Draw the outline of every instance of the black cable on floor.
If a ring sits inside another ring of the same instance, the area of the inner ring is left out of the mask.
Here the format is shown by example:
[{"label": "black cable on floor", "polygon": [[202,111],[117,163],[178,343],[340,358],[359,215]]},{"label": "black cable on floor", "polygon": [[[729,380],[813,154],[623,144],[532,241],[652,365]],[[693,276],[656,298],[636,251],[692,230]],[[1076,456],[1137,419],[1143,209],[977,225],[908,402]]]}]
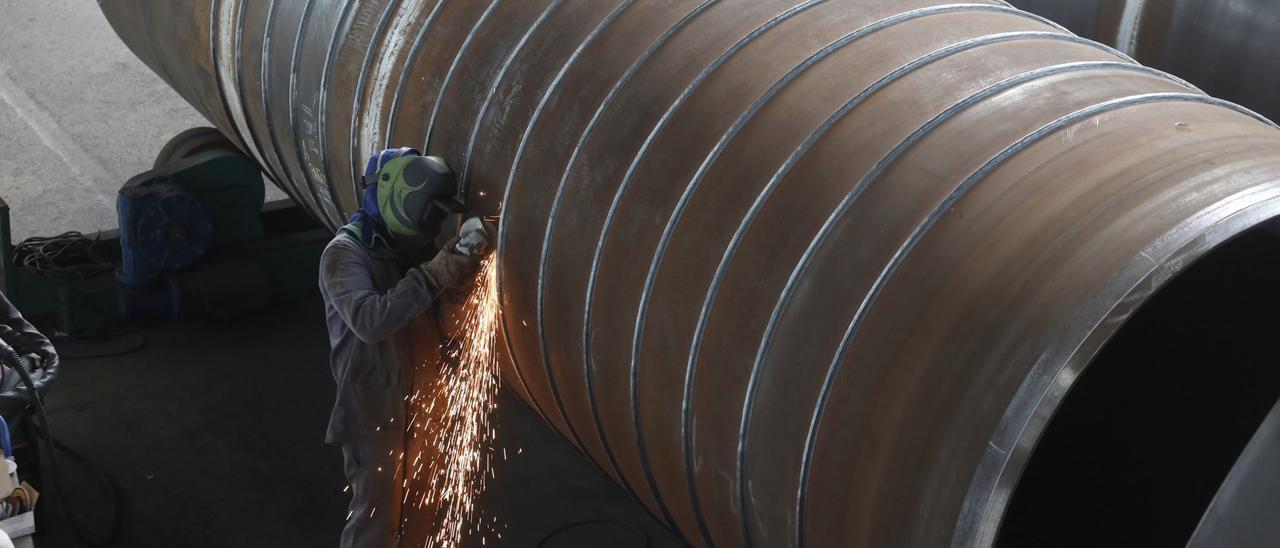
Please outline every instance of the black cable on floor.
[{"label": "black cable on floor", "polygon": [[[30,424],[37,433],[37,439],[41,439],[45,442],[53,475],[53,481],[60,511],[77,540],[91,546],[109,546],[115,535],[118,523],[118,491],[115,481],[106,470],[77,451],[56,440],[52,435],[50,423],[43,401],[30,375],[29,364],[7,343],[0,341],[0,358],[19,374],[30,395],[31,401],[40,417],[42,427],[36,428],[33,420]],[[57,451],[62,451],[94,474],[103,486],[107,496],[108,511],[109,518],[107,530],[96,536],[92,536],[74,520],[70,499],[66,497],[63,487],[63,479],[57,457]],[[126,548],[121,545],[114,548]]]},{"label": "black cable on floor", "polygon": [[63,282],[84,280],[113,271],[116,265],[111,256],[111,246],[98,235],[92,238],[76,231],[72,231],[49,237],[30,237],[14,246],[14,264],[22,266],[44,277]]}]

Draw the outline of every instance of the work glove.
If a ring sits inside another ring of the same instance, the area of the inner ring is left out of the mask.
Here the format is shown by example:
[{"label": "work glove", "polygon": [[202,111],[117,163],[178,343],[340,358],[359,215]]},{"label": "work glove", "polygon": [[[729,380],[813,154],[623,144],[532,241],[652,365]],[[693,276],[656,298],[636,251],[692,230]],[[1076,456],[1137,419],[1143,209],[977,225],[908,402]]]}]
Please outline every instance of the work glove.
[{"label": "work glove", "polygon": [[473,256],[463,255],[453,251],[461,238],[456,237],[451,240],[430,260],[422,264],[420,268],[437,287],[444,289],[466,289],[482,260],[481,256]]},{"label": "work glove", "polygon": [[462,225],[459,243],[453,248],[456,252],[466,255],[483,256],[493,251],[498,239],[498,227],[496,223],[477,217],[470,218]]}]

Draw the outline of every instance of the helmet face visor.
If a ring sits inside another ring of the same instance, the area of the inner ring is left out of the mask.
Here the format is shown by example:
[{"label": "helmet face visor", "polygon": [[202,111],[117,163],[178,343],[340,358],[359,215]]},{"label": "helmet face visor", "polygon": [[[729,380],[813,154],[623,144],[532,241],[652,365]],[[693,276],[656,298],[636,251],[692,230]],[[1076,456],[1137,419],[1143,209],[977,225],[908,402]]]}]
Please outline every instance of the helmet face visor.
[{"label": "helmet face visor", "polygon": [[440,206],[440,202],[453,199],[457,187],[452,174],[444,163],[432,158],[417,156],[409,156],[395,159],[387,163],[378,174],[378,189],[379,207],[388,229],[394,234],[431,239],[438,233],[449,212]]}]

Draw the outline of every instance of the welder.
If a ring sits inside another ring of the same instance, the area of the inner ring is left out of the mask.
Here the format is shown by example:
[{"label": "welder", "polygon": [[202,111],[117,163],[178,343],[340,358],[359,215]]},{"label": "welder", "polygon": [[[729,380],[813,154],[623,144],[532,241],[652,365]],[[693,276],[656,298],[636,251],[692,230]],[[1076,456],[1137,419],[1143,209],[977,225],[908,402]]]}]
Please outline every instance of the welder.
[{"label": "welder", "polygon": [[398,466],[403,455],[406,394],[419,363],[436,368],[443,362],[446,337],[441,301],[467,290],[491,237],[492,225],[483,225],[481,253],[463,253],[456,247],[457,237],[437,250],[434,244],[450,214],[463,212],[463,206],[454,199],[458,187],[447,164],[441,158],[423,156],[413,149],[399,148],[372,155],[363,176],[360,208],[324,250],[321,261],[320,283],[331,346],[331,366],[338,392],[328,427],[326,442],[341,446],[351,499],[347,521],[341,537],[341,547],[391,547],[399,544],[404,466]]}]

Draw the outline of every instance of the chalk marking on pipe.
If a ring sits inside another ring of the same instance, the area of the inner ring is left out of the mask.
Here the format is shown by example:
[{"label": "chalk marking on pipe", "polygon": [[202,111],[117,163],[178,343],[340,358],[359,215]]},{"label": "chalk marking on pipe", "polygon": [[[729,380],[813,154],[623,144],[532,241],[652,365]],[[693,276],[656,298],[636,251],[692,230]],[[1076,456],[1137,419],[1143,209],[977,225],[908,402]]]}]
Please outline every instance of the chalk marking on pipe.
[{"label": "chalk marking on pipe", "polygon": [[31,99],[29,95],[12,81],[7,75],[9,68],[6,64],[0,64],[0,99],[12,109],[18,117],[30,127],[44,146],[54,152],[70,170],[78,181],[94,194],[95,198],[106,207],[115,209],[113,201],[99,192],[92,174],[105,174],[110,173],[91,156],[69,135],[60,126],[48,112]]}]

